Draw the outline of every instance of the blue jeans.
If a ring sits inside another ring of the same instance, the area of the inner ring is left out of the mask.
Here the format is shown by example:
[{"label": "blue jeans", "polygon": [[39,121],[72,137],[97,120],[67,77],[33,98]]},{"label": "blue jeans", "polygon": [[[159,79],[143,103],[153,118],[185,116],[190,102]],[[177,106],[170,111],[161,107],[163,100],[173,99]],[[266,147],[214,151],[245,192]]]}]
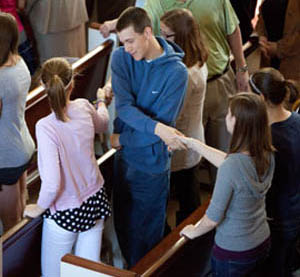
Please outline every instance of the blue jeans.
[{"label": "blue jeans", "polygon": [[296,257],[296,245],[297,239],[300,235],[300,218],[295,217],[295,218],[289,220],[281,221],[270,221],[269,224],[271,232],[271,251],[269,261],[268,263],[269,267],[269,271],[272,272],[272,276],[277,277],[288,277],[292,276],[293,267]]},{"label": "blue jeans", "polygon": [[31,75],[33,75],[37,68],[37,58],[34,53],[33,48],[30,41],[28,40],[25,41],[19,45],[18,50],[19,54],[21,55],[25,62],[29,70]]},{"label": "blue jeans", "polygon": [[159,174],[150,174],[137,170],[126,162],[122,157],[122,152],[118,151],[115,156],[114,175],[113,200],[114,223],[120,247],[123,255],[127,262],[129,267],[133,266],[163,238],[165,222],[167,201],[169,190],[169,171]]},{"label": "blue jeans", "polygon": [[263,271],[265,263],[270,251],[270,247],[268,247],[253,258],[249,259],[241,260],[221,260],[217,259],[213,254],[212,257],[212,265],[213,277],[239,277],[250,276],[257,277],[262,276],[260,277],[266,276]]}]

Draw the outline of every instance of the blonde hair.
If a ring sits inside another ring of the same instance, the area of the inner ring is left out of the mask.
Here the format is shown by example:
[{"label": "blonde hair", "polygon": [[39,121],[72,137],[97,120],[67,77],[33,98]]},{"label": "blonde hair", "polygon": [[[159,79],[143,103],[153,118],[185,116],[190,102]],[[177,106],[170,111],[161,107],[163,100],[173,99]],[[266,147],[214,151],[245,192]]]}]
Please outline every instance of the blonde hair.
[{"label": "blonde hair", "polygon": [[56,116],[57,119],[63,121],[63,122],[67,121],[67,117],[64,110],[66,106],[67,102],[67,91],[73,80],[73,71],[71,66],[65,59],[61,58],[53,58],[46,61],[42,66],[41,75],[41,79],[42,83],[45,87],[47,95],[48,95],[49,103]]}]

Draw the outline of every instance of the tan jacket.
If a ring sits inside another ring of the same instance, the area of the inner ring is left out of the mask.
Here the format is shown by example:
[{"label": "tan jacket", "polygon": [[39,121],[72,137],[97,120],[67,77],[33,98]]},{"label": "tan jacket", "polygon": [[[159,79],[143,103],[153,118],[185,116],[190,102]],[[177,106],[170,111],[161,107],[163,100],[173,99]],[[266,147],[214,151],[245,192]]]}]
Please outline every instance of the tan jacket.
[{"label": "tan jacket", "polygon": [[[203,112],[203,108],[206,91],[206,84],[208,73],[206,64],[200,68],[196,65],[188,69],[188,85],[183,106],[176,121],[176,128],[184,134],[189,137],[204,141],[204,130],[202,121]],[[171,166],[171,171],[176,171],[190,168],[198,164],[201,158],[201,156],[196,152],[192,150],[184,150],[180,151],[175,151],[172,157]]]},{"label": "tan jacket", "polygon": [[[286,12],[284,28],[283,33],[283,37],[277,42],[278,44],[277,52],[280,59],[280,72],[284,75],[286,79],[291,79],[300,80],[300,0],[289,0]],[[257,33],[261,36],[261,35],[266,36],[266,31],[263,19],[260,14],[256,29]]]},{"label": "tan jacket", "polygon": [[72,29],[80,25],[88,20],[88,16],[86,8],[85,0],[28,0],[26,9],[30,19],[32,25],[36,26],[37,31],[42,34],[55,33]]}]

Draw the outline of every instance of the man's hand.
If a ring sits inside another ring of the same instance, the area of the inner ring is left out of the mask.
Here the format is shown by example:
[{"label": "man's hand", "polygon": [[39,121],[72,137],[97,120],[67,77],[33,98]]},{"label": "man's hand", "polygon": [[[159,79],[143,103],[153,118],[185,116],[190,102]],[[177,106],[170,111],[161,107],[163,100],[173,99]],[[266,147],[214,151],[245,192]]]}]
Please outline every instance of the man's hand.
[{"label": "man's hand", "polygon": [[30,204],[25,207],[24,214],[23,212],[24,217],[27,216],[33,218],[35,218],[41,215],[45,210],[46,209],[41,208],[39,205],[35,204]]},{"label": "man's hand", "polygon": [[274,57],[277,56],[277,42],[272,42],[268,41],[266,45],[266,50],[268,54],[270,57]]},{"label": "man's hand", "polygon": [[195,226],[191,224],[192,225],[188,225],[183,228],[180,232],[180,236],[186,237],[186,238],[190,239],[194,239],[196,237],[195,230]]},{"label": "man's hand", "polygon": [[169,150],[178,150],[187,149],[184,143],[177,138],[185,135],[183,134],[176,129],[174,128],[158,122],[155,128],[155,134],[161,138],[168,147]]},{"label": "man's hand", "polygon": [[21,11],[23,11],[25,8],[26,4],[26,0],[18,0],[17,3],[17,8]]},{"label": "man's hand", "polygon": [[119,140],[120,136],[120,134],[113,133],[110,138],[110,142],[112,147],[118,150],[121,149],[122,146],[121,145]]},{"label": "man's hand", "polygon": [[237,71],[236,76],[236,80],[237,88],[239,92],[245,92],[250,91],[249,82],[249,76],[248,72],[243,72]]},{"label": "man's hand", "polygon": [[277,56],[277,46],[278,48],[277,42],[274,42],[268,41],[266,37],[262,36],[260,38],[259,36],[259,41],[260,49],[265,57],[269,59],[270,58],[276,56]]},{"label": "man's hand", "polygon": [[114,20],[106,21],[102,24],[100,25],[99,30],[103,37],[106,38],[110,35],[110,33],[114,31],[116,26],[117,20],[117,19]]}]

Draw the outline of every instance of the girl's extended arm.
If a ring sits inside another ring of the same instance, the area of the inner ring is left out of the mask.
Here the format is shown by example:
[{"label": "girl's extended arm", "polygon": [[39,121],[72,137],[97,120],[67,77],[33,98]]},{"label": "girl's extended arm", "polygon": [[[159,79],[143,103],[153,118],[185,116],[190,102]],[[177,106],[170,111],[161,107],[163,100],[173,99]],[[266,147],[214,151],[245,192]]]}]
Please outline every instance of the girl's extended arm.
[{"label": "girl's extended arm", "polygon": [[201,154],[207,160],[218,168],[223,162],[225,159],[227,154],[226,153],[222,151],[209,146],[202,142],[198,140],[192,138],[182,137],[178,137],[187,147]]}]

